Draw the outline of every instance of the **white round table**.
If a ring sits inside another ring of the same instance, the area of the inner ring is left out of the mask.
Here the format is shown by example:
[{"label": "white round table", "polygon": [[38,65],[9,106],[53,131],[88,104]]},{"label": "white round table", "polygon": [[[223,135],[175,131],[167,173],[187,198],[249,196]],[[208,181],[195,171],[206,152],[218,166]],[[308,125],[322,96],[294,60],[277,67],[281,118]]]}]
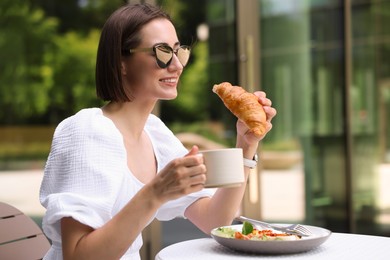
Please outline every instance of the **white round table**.
[{"label": "white round table", "polygon": [[189,260],[193,259],[200,260],[226,260],[233,259],[237,260],[242,259],[306,259],[324,260],[341,259],[365,260],[369,259],[376,260],[390,260],[390,238],[388,237],[338,233],[332,233],[328,240],[318,247],[306,252],[296,254],[274,255],[247,254],[231,250],[221,245],[211,238],[204,238],[185,241],[171,245],[161,250],[156,256],[155,260]]}]

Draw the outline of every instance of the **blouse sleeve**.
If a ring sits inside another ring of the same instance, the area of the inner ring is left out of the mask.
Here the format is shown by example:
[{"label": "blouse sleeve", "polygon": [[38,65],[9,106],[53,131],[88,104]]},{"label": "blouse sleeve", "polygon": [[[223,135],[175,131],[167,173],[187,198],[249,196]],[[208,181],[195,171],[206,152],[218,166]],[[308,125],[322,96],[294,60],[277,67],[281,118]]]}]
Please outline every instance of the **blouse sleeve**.
[{"label": "blouse sleeve", "polygon": [[102,117],[98,118],[98,114],[93,114],[82,111],[59,124],[54,134],[52,146],[46,165],[40,192],[40,199],[42,204],[47,210],[43,220],[43,229],[50,238],[56,240],[60,235],[59,220],[64,217],[71,217],[80,222],[93,228],[100,227],[112,217],[112,208],[124,176],[121,172],[126,171],[126,154],[123,147],[123,141],[115,130],[117,128],[102,124]]},{"label": "blouse sleeve", "polygon": [[[188,151],[176,136],[166,126],[160,119],[152,115],[150,118],[146,129],[151,137],[153,142],[155,144],[155,152],[158,163],[158,173],[173,159],[186,155]],[[157,211],[156,218],[163,221],[167,221],[177,217],[185,218],[184,213],[187,207],[199,199],[205,197],[211,197],[215,193],[215,189],[203,189],[202,191],[196,192],[172,201],[166,203]]]}]

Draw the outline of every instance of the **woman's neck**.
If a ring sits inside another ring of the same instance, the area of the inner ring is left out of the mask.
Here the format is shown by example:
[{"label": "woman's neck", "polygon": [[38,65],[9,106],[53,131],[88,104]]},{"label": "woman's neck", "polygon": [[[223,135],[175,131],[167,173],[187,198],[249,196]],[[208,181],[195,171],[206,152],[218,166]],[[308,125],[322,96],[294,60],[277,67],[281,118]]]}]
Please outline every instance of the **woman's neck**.
[{"label": "woman's neck", "polygon": [[110,102],[102,108],[103,114],[107,117],[112,120],[124,137],[133,139],[137,140],[141,137],[147,120],[154,106],[150,106],[150,109],[147,109],[147,106],[143,105],[138,105],[133,102]]}]

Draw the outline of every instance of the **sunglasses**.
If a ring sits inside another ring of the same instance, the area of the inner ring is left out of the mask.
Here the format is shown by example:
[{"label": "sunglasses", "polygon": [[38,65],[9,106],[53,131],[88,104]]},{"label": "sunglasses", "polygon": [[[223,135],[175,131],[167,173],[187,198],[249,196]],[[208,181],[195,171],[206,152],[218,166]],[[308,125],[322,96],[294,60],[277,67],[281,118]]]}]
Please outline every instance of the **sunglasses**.
[{"label": "sunglasses", "polygon": [[153,52],[156,58],[157,65],[161,68],[167,68],[170,64],[171,63],[173,58],[173,54],[175,54],[180,62],[183,66],[184,68],[187,64],[190,56],[191,49],[189,46],[183,45],[174,50],[169,45],[165,44],[158,44],[150,48],[143,48],[129,49],[129,53],[146,52]]}]

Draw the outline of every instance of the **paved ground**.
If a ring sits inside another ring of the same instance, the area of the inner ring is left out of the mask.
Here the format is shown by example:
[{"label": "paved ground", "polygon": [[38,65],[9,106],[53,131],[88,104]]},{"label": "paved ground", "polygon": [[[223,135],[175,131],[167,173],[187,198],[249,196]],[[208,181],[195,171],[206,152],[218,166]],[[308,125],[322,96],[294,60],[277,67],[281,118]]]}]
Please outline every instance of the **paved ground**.
[{"label": "paved ground", "polygon": [[19,209],[26,214],[32,216],[42,216],[45,209],[40,205],[39,200],[39,191],[40,185],[43,175],[43,170],[27,170],[25,171],[6,171],[0,172],[0,201],[11,204]]}]

